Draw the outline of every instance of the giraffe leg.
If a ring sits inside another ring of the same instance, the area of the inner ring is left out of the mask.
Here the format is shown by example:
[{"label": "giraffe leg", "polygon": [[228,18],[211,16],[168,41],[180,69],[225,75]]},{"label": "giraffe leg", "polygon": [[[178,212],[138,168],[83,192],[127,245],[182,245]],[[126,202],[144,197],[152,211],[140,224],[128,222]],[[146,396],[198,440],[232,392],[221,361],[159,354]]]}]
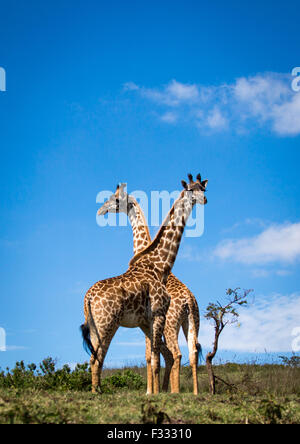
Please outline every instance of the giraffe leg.
[{"label": "giraffe leg", "polygon": [[100,379],[102,367],[100,369],[100,364],[97,358],[93,355],[92,354],[90,361],[91,370],[92,382],[92,393],[95,393],[100,392]]},{"label": "giraffe leg", "polygon": [[178,333],[176,329],[170,329],[166,337],[167,348],[171,350],[173,360],[172,365],[168,368],[170,368],[170,373],[171,393],[180,393],[180,368],[182,355],[180,349],[178,345]]},{"label": "giraffe leg", "polygon": [[165,315],[156,315],[153,320],[152,330],[151,355],[151,361],[153,376],[153,393],[158,394],[160,390],[160,350],[163,345],[162,341],[162,337],[165,323]]},{"label": "giraffe leg", "polygon": [[97,332],[97,336],[99,339],[98,345],[96,347],[93,342],[94,351],[96,352],[95,357],[93,354],[90,361],[91,366],[92,382],[92,393],[101,393],[101,376],[104,360],[108,350],[110,343],[118,328],[119,324],[116,322],[111,322],[109,328],[103,331],[106,332],[101,335],[100,331]]},{"label": "giraffe leg", "polygon": [[197,368],[198,366],[199,346],[196,333],[189,322],[187,321],[182,325],[185,336],[188,344],[190,365],[192,369],[193,385],[193,393],[198,396],[198,387]]},{"label": "giraffe leg", "polygon": [[140,327],[144,334],[145,334],[146,348],[146,353],[147,374],[147,390],[146,394],[149,395],[153,394],[153,382],[152,355],[152,351],[151,330],[148,326],[144,325]]},{"label": "giraffe leg", "polygon": [[153,393],[157,395],[160,391],[160,354],[158,350],[157,352],[157,347],[155,347],[151,354],[152,371],[153,377]]},{"label": "giraffe leg", "polygon": [[178,353],[177,351],[177,355],[174,360],[174,364],[172,368],[171,377],[171,392],[174,393],[179,393],[180,391],[180,376],[181,360],[182,356],[179,351]]},{"label": "giraffe leg", "polygon": [[198,365],[198,350],[196,350],[194,349],[190,354],[189,360],[190,358],[190,364],[192,368],[193,382],[193,391],[194,395],[198,395],[199,391],[198,386],[198,379],[197,375]]},{"label": "giraffe leg", "polygon": [[[153,373],[151,355],[152,357],[151,351],[151,347],[150,330],[143,326],[142,330],[146,337],[146,352],[147,374],[147,394],[153,394]],[[164,358],[166,364],[166,368],[172,368],[173,362],[173,358],[172,354],[165,344],[162,341],[160,351]],[[167,391],[168,387],[169,377],[167,383],[163,385],[163,391]]]},{"label": "giraffe leg", "polygon": [[169,383],[170,375],[171,370],[174,363],[174,360],[173,355],[169,348],[162,342],[161,348],[161,352],[164,358],[165,362],[165,370],[163,383],[162,388],[163,391],[167,392]]},{"label": "giraffe leg", "polygon": [[149,395],[153,393],[153,380],[152,376],[151,357],[151,341],[149,337],[147,335],[146,337],[146,355],[147,375],[147,395]]}]

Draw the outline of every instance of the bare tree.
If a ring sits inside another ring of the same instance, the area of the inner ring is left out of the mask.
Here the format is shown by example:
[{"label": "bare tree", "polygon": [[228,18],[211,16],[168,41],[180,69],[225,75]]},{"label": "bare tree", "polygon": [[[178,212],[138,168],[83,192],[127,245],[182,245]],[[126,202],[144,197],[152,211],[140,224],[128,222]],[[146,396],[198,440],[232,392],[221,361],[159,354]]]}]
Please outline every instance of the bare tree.
[{"label": "bare tree", "polygon": [[209,303],[206,309],[205,318],[213,321],[214,325],[215,333],[212,351],[207,353],[206,358],[206,364],[209,380],[210,392],[215,395],[215,385],[216,377],[213,370],[212,361],[216,354],[218,349],[218,342],[221,333],[227,324],[232,324],[237,323],[239,315],[236,310],[237,306],[241,306],[247,304],[247,299],[248,295],[252,290],[242,290],[239,288],[233,289],[235,290],[229,289],[226,291],[227,299],[223,305],[218,301],[215,303]]}]

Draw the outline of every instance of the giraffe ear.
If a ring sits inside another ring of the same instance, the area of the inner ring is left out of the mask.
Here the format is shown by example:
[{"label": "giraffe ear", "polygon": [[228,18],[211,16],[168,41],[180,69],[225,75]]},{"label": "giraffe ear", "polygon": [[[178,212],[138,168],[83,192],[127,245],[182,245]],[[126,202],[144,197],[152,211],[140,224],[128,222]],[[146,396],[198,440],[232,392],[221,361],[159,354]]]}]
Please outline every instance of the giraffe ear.
[{"label": "giraffe ear", "polygon": [[201,182],[201,186],[202,185],[205,190],[206,188],[208,181],[209,180],[205,180]]},{"label": "giraffe ear", "polygon": [[182,179],[181,183],[184,189],[187,189],[187,183],[183,180]]},{"label": "giraffe ear", "polygon": [[126,194],[125,191],[125,190],[127,186],[127,184],[125,183],[121,183],[120,188],[120,195],[122,195],[122,196]]}]

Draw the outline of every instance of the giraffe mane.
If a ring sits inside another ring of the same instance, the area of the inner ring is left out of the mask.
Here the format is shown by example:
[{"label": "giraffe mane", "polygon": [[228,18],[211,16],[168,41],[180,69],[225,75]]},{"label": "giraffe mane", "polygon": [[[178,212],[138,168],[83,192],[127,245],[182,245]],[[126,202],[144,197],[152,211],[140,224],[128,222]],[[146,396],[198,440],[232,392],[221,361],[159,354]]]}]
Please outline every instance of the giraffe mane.
[{"label": "giraffe mane", "polygon": [[184,192],[185,191],[182,191],[177,199],[173,204],[170,210],[164,220],[159,230],[154,238],[150,244],[146,248],[135,255],[133,257],[129,262],[129,266],[132,266],[140,257],[145,255],[149,253],[155,249],[162,235],[167,227],[166,222],[174,212],[175,206],[180,199],[181,199]]},{"label": "giraffe mane", "polygon": [[143,220],[144,225],[143,226],[145,227],[148,239],[149,239],[149,243],[151,242],[151,238],[148,225],[146,221],[145,216],[142,210],[142,209],[135,198],[131,195],[128,195],[128,200],[129,202],[129,198],[133,201],[135,206],[139,208],[140,214]]}]

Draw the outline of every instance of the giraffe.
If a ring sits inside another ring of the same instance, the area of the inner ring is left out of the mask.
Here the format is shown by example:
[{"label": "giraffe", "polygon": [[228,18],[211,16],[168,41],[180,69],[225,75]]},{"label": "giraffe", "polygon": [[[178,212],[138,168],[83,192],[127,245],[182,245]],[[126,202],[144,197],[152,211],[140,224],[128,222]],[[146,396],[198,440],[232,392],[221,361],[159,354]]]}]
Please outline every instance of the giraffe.
[{"label": "giraffe", "polygon": [[[171,298],[169,308],[167,313],[164,331],[164,336],[166,344],[173,356],[173,366],[167,355],[162,352],[165,360],[166,366],[163,384],[163,390],[167,392],[169,380],[171,374],[171,392],[178,393],[180,389],[180,365],[182,356],[178,343],[178,336],[181,325],[188,344],[190,364],[192,368],[193,382],[193,393],[198,395],[197,365],[200,346],[198,342],[199,322],[199,311],[197,302],[191,291],[170,271],[166,286],[168,294]],[[145,249],[151,242],[151,238],[144,214],[140,206],[134,197],[125,193],[126,184],[117,185],[116,192],[106,201],[98,211],[98,215],[104,215],[108,212],[114,213],[121,212],[125,212],[129,218],[133,233],[133,246],[134,254],[137,254]],[[152,393],[151,351],[151,343],[146,335],[147,389],[147,393]]]},{"label": "giraffe", "polygon": [[150,341],[151,347],[151,360],[153,383],[152,389],[154,394],[159,393],[160,361],[160,350],[168,354],[170,361],[174,360],[172,354],[162,340],[166,316],[170,303],[170,297],[166,289],[167,280],[175,261],[182,237],[186,222],[195,204],[206,204],[207,200],[204,194],[207,181],[201,182],[201,177],[199,173],[195,182],[190,174],[190,184],[182,180],[183,190],[178,198],[174,203],[153,241],[148,246],[133,257],[126,272],[119,276],[99,281],[88,290],[84,298],[84,309],[85,321],[81,328],[84,344],[91,353],[92,392],[96,392],[100,388],[101,374],[104,360],[111,341],[119,326],[131,328],[140,327]]}]

